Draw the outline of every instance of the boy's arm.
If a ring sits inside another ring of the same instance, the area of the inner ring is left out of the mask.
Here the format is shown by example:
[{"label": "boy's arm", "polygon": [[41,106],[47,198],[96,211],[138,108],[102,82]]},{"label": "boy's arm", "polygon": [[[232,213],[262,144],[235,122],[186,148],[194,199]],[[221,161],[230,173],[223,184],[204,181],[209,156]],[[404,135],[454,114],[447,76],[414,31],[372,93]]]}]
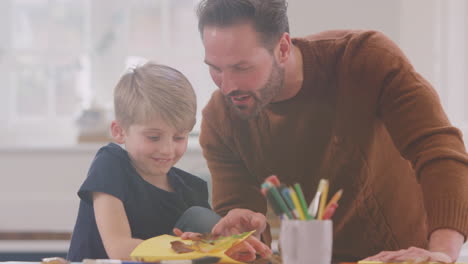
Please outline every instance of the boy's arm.
[{"label": "boy's arm", "polygon": [[128,220],[122,201],[112,195],[100,192],[93,192],[93,203],[96,222],[103,244],[109,258],[114,259],[129,259],[131,253],[137,245],[138,245],[144,240],[132,238],[130,226]]}]

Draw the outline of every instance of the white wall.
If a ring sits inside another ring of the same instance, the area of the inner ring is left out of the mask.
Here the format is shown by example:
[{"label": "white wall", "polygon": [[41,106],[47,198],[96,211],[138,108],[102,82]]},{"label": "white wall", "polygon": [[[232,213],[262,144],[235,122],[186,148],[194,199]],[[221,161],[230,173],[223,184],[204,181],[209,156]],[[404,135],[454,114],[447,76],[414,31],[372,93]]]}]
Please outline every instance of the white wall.
[{"label": "white wall", "polygon": [[78,200],[75,193],[86,176],[87,170],[97,149],[93,146],[84,147],[23,149],[24,148],[8,149],[1,149],[0,154],[0,173],[3,182],[0,186],[0,206],[2,213],[0,221],[0,231],[10,230],[19,231],[71,231],[77,211]]},{"label": "white wall", "polygon": [[327,1],[313,0],[290,0],[288,6],[291,34],[294,36],[304,36],[325,30],[336,29],[371,29],[383,31],[394,40],[398,42],[399,36],[400,12],[400,0],[386,1],[361,0],[345,1],[331,0]]}]

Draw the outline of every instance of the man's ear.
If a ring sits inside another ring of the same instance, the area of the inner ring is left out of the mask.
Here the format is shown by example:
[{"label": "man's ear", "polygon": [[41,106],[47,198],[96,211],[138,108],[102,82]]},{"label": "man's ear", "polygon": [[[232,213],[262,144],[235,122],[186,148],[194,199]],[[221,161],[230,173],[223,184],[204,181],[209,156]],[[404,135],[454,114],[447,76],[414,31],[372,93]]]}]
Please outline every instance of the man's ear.
[{"label": "man's ear", "polygon": [[119,123],[118,121],[114,120],[111,124],[111,130],[112,136],[117,143],[120,144],[124,144],[125,142],[125,132],[123,128]]},{"label": "man's ear", "polygon": [[291,53],[292,42],[289,33],[285,32],[284,32],[279,41],[276,48],[278,50],[274,53],[277,54],[277,60],[279,65],[286,63]]}]

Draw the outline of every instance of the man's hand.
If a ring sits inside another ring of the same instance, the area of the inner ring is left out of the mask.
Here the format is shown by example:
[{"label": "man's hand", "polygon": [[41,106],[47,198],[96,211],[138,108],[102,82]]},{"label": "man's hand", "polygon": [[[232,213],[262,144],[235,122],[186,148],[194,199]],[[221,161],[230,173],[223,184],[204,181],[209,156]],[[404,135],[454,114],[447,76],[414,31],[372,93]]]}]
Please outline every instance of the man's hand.
[{"label": "man's hand", "polygon": [[410,248],[397,251],[383,251],[376,255],[364,259],[364,261],[371,261],[392,262],[396,262],[411,261],[416,263],[425,262],[432,262],[451,263],[452,261],[450,257],[446,254],[441,252],[433,252],[423,249],[415,247],[410,247]]},{"label": "man's hand", "polygon": [[261,234],[263,233],[266,228],[266,218],[263,214],[257,213],[247,209],[233,209],[224,217],[213,227],[212,232],[214,234],[226,236],[234,234],[238,234],[244,232],[255,230],[254,236],[259,239]]},{"label": "man's hand", "polygon": [[396,251],[384,251],[374,256],[369,257],[363,260],[370,261],[395,262],[403,261],[424,262],[434,262],[451,263],[457,260],[461,247],[464,241],[464,236],[455,230],[447,229],[438,229],[431,234],[429,242],[429,250],[413,247],[407,249]]},{"label": "man's hand", "polygon": [[266,258],[272,254],[272,252],[270,248],[255,237],[251,235],[250,237],[238,244],[234,246],[224,253],[228,256],[238,261],[244,262],[248,262],[256,260],[256,254],[259,254],[262,258]]}]

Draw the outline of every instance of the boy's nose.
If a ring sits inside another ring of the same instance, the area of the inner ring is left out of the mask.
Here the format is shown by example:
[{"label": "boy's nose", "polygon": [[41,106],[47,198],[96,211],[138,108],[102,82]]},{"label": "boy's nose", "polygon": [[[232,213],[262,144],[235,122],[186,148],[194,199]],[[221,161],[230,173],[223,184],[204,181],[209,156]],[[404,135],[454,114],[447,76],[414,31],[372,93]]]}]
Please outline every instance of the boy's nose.
[{"label": "boy's nose", "polygon": [[174,148],[174,144],[173,144],[172,140],[167,140],[161,144],[159,149],[160,153],[165,154],[170,154],[172,153]]}]

